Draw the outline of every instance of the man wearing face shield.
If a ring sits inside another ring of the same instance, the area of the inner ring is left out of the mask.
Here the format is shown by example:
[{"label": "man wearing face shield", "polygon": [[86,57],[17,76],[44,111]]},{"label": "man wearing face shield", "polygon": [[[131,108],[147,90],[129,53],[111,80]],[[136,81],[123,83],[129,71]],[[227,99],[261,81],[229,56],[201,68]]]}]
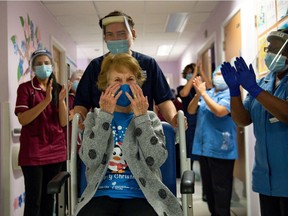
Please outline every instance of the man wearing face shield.
[{"label": "man wearing face shield", "polygon": [[[269,70],[269,74],[257,82],[252,65],[248,67],[242,57],[236,59],[234,68],[229,63],[224,62],[221,69],[223,76],[230,90],[231,102],[231,113],[234,121],[240,126],[246,126],[253,123],[254,133],[256,139],[255,148],[255,160],[252,175],[252,185],[253,191],[259,193],[260,207],[262,216],[269,216],[274,215],[281,216],[288,215],[288,146],[287,142],[288,126],[288,36],[288,28],[271,32],[267,38],[269,45],[265,50],[267,53],[265,59],[265,63]],[[249,92],[243,103],[242,103],[239,85]]]},{"label": "man wearing face shield", "polygon": [[[137,59],[142,69],[142,73],[146,78],[146,80],[142,87],[144,95],[148,97],[149,106],[149,110],[153,110],[153,102],[157,105],[166,120],[175,127],[177,126],[176,109],[171,100],[173,96],[171,93],[170,88],[162,72],[155,59],[140,53],[133,51],[130,49],[134,39],[136,38],[136,32],[134,28],[134,22],[130,16],[118,11],[115,11],[100,19],[99,24],[103,31],[104,39],[110,52],[113,54],[120,53],[130,53],[133,57]],[[93,59],[85,70],[85,71],[78,86],[74,102],[74,109],[75,113],[80,113],[84,118],[91,107],[92,108],[99,107],[99,101],[101,93],[97,88],[96,83],[98,79],[98,76],[103,59],[106,55]]]}]

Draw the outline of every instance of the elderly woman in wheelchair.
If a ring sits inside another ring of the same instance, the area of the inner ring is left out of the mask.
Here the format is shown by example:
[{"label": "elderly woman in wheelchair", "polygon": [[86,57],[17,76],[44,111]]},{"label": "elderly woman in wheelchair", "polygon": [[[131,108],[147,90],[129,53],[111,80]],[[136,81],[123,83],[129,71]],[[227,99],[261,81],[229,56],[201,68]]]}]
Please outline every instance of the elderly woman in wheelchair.
[{"label": "elderly woman in wheelchair", "polygon": [[154,112],[148,110],[148,100],[143,94],[141,86],[145,80],[138,62],[130,54],[109,54],[103,61],[98,79],[97,86],[102,92],[100,100],[100,107],[89,113],[84,122],[85,127],[82,145],[79,152],[80,157],[86,167],[86,173],[87,185],[75,209],[75,215],[81,216],[90,215],[94,215],[101,216],[116,215],[151,216],[156,215],[179,216],[183,215],[180,203],[172,192],[162,183],[161,178],[160,166],[164,163],[167,157],[167,150],[165,144],[165,137],[163,132],[162,123]]}]

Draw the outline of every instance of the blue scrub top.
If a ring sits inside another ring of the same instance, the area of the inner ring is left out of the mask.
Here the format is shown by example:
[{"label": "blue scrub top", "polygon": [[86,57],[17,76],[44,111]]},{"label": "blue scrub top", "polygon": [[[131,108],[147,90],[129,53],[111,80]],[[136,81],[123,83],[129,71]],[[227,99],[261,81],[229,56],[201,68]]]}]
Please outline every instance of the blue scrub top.
[{"label": "blue scrub top", "polygon": [[[153,111],[153,99],[157,105],[165,101],[173,99],[173,96],[171,92],[170,88],[162,71],[156,61],[152,58],[143,54],[136,52],[132,51],[132,55],[138,62],[146,79],[142,87],[144,95],[148,97],[149,106],[149,110]],[[101,56],[92,60],[86,69],[78,85],[76,95],[74,101],[74,106],[78,106],[77,105],[86,107],[88,110],[91,108],[99,107],[99,102],[101,93],[98,89],[96,85],[101,68],[102,62],[105,56]]]},{"label": "blue scrub top", "polygon": [[[276,119],[254,98],[248,94],[244,102],[244,106],[250,113],[253,124],[254,134],[256,139],[255,150],[255,157],[254,166],[252,174],[252,185],[253,191],[270,196],[288,197],[288,143],[287,139],[288,135],[288,124],[281,122]],[[266,91],[280,99],[287,100],[288,96],[288,75],[282,78],[278,87],[274,91],[275,74],[269,73],[268,75],[260,80],[258,85]]]},{"label": "blue scrub top", "polygon": [[[198,155],[215,158],[224,159],[237,159],[238,155],[237,145],[237,141],[236,126],[229,114],[223,117],[217,117],[209,108],[203,98],[200,98],[199,105],[197,113],[197,122],[194,140],[193,145],[193,149],[192,153]],[[211,88],[213,89],[207,91],[207,93],[214,101],[220,105],[225,106],[230,113],[230,101],[229,88],[223,91],[215,92],[215,88]]]}]

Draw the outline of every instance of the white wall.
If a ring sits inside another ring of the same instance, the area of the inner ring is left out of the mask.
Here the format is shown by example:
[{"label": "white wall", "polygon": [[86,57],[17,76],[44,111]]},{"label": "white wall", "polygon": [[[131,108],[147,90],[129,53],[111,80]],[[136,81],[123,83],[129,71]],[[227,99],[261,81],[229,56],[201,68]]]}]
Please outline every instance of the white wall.
[{"label": "white wall", "polygon": [[169,82],[170,88],[172,88],[176,89],[178,87],[180,80],[181,72],[183,71],[179,70],[179,65],[177,61],[167,62],[160,62],[160,61],[156,63],[158,63],[161,69],[166,77],[167,81]]},{"label": "white wall", "polygon": [[[86,56],[81,49],[78,48],[77,51],[77,69],[83,70],[84,71],[89,64],[91,60],[92,59],[87,58]],[[95,56],[95,58],[97,57],[99,56]]]},{"label": "white wall", "polygon": [[[5,153],[8,151],[9,153],[9,143],[6,143],[5,131],[1,129],[3,128],[8,126],[4,124],[5,120],[5,117],[3,113],[4,109],[4,102],[8,100],[8,91],[0,91],[0,121],[1,125],[0,142],[1,140],[0,147],[0,176],[1,174],[0,183],[0,216],[9,215],[9,210],[10,190],[9,186],[10,178],[10,174],[9,163],[10,159],[9,154]],[[7,74],[8,68],[7,64],[8,60],[8,50],[6,41],[8,41],[7,36],[7,2],[0,1],[0,27],[1,31],[0,50],[0,61],[1,69],[0,73],[1,73],[0,85],[2,89],[8,88],[7,80],[8,72]],[[6,200],[4,199],[5,195],[7,198]],[[8,183],[8,188],[7,186]]]},{"label": "white wall", "polygon": [[[8,68],[8,64],[7,66],[8,58],[8,54],[7,56],[8,51],[8,47],[6,41],[8,41],[7,34],[8,27],[7,22],[7,2],[0,1],[0,25],[1,29],[0,52],[0,61],[1,69],[0,71],[1,75],[0,84],[1,88],[7,88],[8,86],[7,79],[8,81],[8,72],[7,74]],[[8,91],[0,91],[0,102],[7,101],[8,99]]]}]

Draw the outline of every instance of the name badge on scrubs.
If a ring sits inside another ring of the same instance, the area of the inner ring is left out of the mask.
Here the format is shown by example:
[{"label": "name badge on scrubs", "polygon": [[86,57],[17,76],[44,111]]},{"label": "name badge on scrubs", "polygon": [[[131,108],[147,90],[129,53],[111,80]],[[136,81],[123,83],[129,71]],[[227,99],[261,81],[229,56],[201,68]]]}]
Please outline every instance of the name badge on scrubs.
[{"label": "name badge on scrubs", "polygon": [[274,123],[279,122],[279,120],[275,117],[270,118],[269,120],[271,124]]}]

